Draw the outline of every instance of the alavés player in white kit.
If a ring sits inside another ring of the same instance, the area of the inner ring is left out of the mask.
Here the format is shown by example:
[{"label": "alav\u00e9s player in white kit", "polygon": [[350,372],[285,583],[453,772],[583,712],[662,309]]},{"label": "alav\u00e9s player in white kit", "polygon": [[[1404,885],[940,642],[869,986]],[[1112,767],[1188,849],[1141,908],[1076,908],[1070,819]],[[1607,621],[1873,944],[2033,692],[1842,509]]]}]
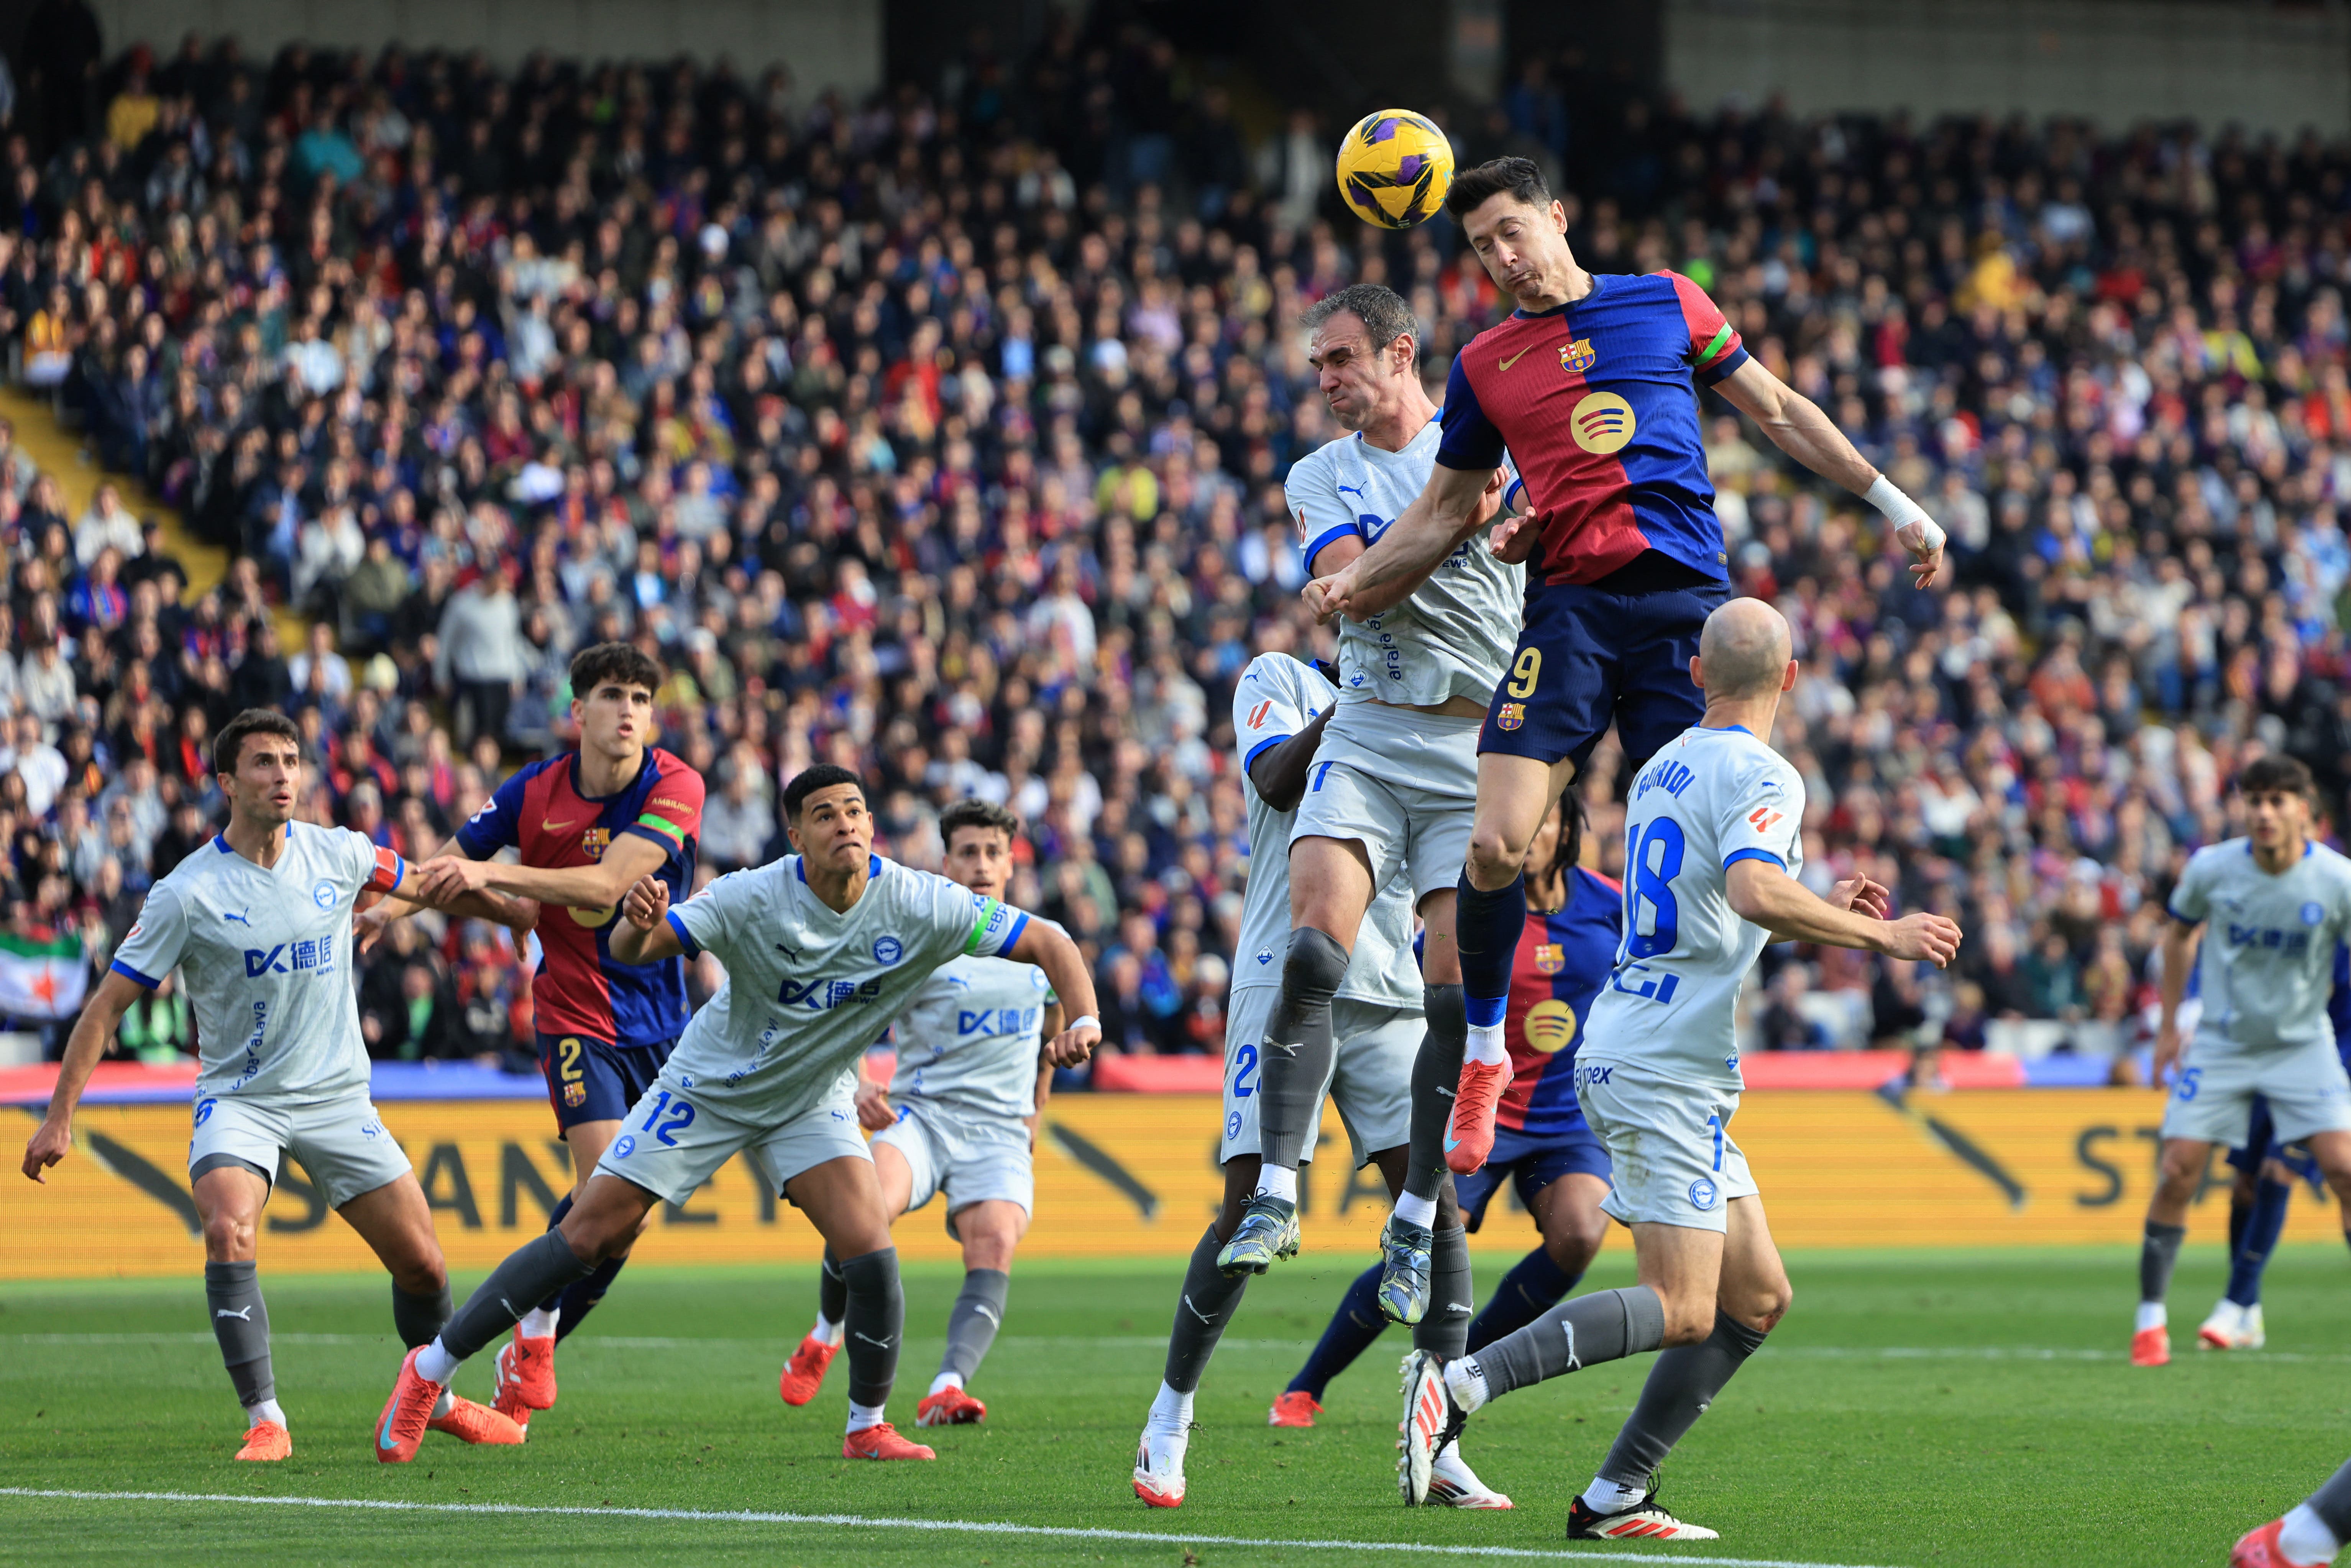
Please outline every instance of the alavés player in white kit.
[{"label": "alav\u00e9s player in white kit", "polygon": [[2275,1145],[2304,1144],[2345,1206],[2346,1229],[2351,1232],[2351,1082],[2337,1053],[2329,1009],[2336,946],[2351,935],[2351,860],[2311,839],[2314,784],[2307,768],[2290,757],[2262,757],[2246,765],[2237,781],[2250,834],[2203,848],[2192,855],[2172,892],[2165,942],[2156,1058],[2157,1082],[2180,1056],[2179,1018],[2191,953],[2201,936],[2199,983],[2202,1009],[2162,1122],[2158,1186],[2147,1212],[2140,1267],[2140,1299],[2130,1354],[2134,1365],[2162,1365],[2169,1360],[2165,1296],[2211,1145],[2244,1145],[2257,1094],[2267,1102]]},{"label": "alav\u00e9s player in white kit", "polygon": [[1742,1091],[1733,1016],[1740,986],[1767,940],[1795,939],[1948,965],[1960,942],[1957,925],[1935,914],[1886,921],[1886,893],[1862,876],[1838,883],[1825,901],[1798,881],[1803,789],[1799,773],[1768,745],[1781,696],[1797,679],[1786,622],[1763,601],[1733,599],[1708,616],[1689,674],[1707,699],[1702,722],[1665,745],[1632,779],[1626,806],[1624,938],[1613,971],[1593,1002],[1574,1070],[1580,1103],[1613,1160],[1613,1188],[1602,1207],[1634,1231],[1638,1284],[1570,1299],[1510,1335],[1447,1364],[1417,1351],[1405,1364],[1406,1488],[1426,1487],[1430,1456],[1489,1400],[1531,1383],[1667,1346],[1591,1487],[1571,1505],[1571,1539],[1712,1540],[1714,1531],[1679,1521],[1656,1502],[1656,1469],[1787,1310],[1792,1295],[1746,1159],[1729,1133]]},{"label": "alav\u00e9s player in white kit", "polygon": [[[1295,1178],[1334,1048],[1331,1009],[1368,908],[1395,877],[1404,876],[1426,931],[1422,975],[1426,1044],[1416,1054],[1415,1122],[1402,1191],[1384,1235],[1380,1308],[1395,1321],[1416,1325],[1430,1308],[1433,1277],[1468,1280],[1467,1240],[1446,1181],[1440,1137],[1468,1029],[1454,931],[1456,889],[1477,806],[1479,729],[1504,668],[1523,591],[1523,572],[1466,536],[1455,550],[1356,603],[1355,616],[1338,626],[1338,699],[1290,832],[1288,927],[1273,950],[1281,992],[1264,1025],[1259,1190],[1220,1257],[1226,1270],[1259,1272],[1299,1249]],[[1409,306],[1391,289],[1366,283],[1332,293],[1305,312],[1310,357],[1334,422],[1353,432],[1303,457],[1286,476],[1285,492],[1309,574],[1321,580],[1362,556],[1426,486],[1444,431],[1418,377],[1416,327]],[[1504,473],[1497,470],[1481,511],[1489,519],[1501,503]]]},{"label": "alav\u00e9s player in white kit", "polygon": [[[983,1421],[987,1406],[966,1390],[1002,1324],[1012,1258],[1034,1209],[1033,1147],[1042,1105],[1050,1093],[1052,1068],[1043,1058],[1043,1041],[1061,1034],[1061,1006],[1038,967],[960,954],[935,972],[896,1019],[897,1061],[890,1084],[861,1081],[855,1101],[861,1123],[875,1134],[870,1146],[886,1208],[893,1221],[944,1195],[946,1228],[962,1245],[966,1281],[950,1311],[942,1366],[917,1408],[918,1427]],[[946,876],[980,896],[1000,898],[1009,883],[1020,820],[1005,807],[968,798],[946,807],[938,819]],[[813,1399],[845,1334],[846,1287],[837,1259],[828,1253],[820,1270],[820,1315],[779,1375],[779,1392],[786,1405],[799,1406]]]},{"label": "alav\u00e9s player in white kit", "polygon": [[[1185,1463],[1196,1390],[1245,1290],[1249,1274],[1224,1270],[1218,1260],[1258,1186],[1266,1022],[1280,997],[1280,969],[1291,904],[1286,847],[1292,841],[1292,819],[1334,712],[1337,691],[1327,670],[1274,650],[1252,659],[1235,687],[1234,727],[1248,811],[1251,856],[1228,1009],[1224,1072],[1224,1118],[1218,1158],[1225,1174],[1223,1207],[1195,1247],[1179,1292],[1162,1383],[1140,1440],[1134,1476],[1135,1494],[1155,1507],[1179,1507],[1186,1494]],[[1411,948],[1411,881],[1400,870],[1365,911],[1330,1009],[1336,1045],[1303,1107],[1300,1158],[1311,1160],[1327,1093],[1349,1132],[1355,1166],[1377,1163],[1393,1199],[1403,1185],[1410,1120],[1407,1083],[1422,1036],[1421,988]],[[1439,1276],[1447,1309],[1430,1314],[1415,1331],[1415,1343],[1459,1351],[1473,1306],[1465,1248],[1458,1272]],[[1439,1500],[1456,1506],[1507,1509],[1510,1500],[1488,1490],[1450,1448],[1432,1459],[1444,1479]]]},{"label": "alav\u00e9s player in white kit", "polygon": [[[299,1162],[323,1197],[371,1247],[392,1275],[394,1327],[409,1346],[429,1343],[450,1314],[446,1270],[427,1204],[404,1154],[374,1109],[352,976],[352,922],[357,906],[387,894],[427,903],[413,868],[358,832],[291,821],[303,772],[297,727],[281,714],[255,709],[235,716],[214,738],[213,765],[231,811],[226,829],[157,881],[71,1035],[46,1119],[28,1143],[22,1167],[35,1180],[71,1151],[75,1106],[131,1002],[177,969],[197,1018],[201,1048],[189,1156],[190,1188],[204,1230],[206,1308],[248,1428],[237,1459],[281,1460],[292,1453],[287,1416],[277,1397],[266,1304],[256,1281],[258,1220],[287,1155]],[[502,1414],[442,1391],[418,1422],[468,1442],[520,1443],[524,1431]],[[501,917],[478,894],[438,903],[454,913]]]},{"label": "alav\u00e9s player in white kit", "polygon": [[958,956],[1004,956],[1038,966],[1077,1016],[1047,1049],[1056,1065],[1081,1062],[1100,1038],[1092,985],[1076,945],[1061,929],[947,880],[872,855],[873,824],[861,780],[851,770],[826,763],[801,770],[785,789],[782,803],[794,855],[722,877],[681,906],[670,907],[666,884],[648,876],[631,890],[611,946],[615,958],[633,965],[709,952],[726,968],[726,983],[694,1019],[561,1224],[511,1254],[458,1311],[438,1338],[405,1360],[373,1439],[381,1461],[412,1459],[426,1411],[457,1365],[507,1332],[526,1309],[630,1245],[657,1202],[684,1202],[729,1158],[745,1152],[770,1186],[801,1209],[841,1263],[851,1406],[844,1458],[929,1460],[934,1451],[900,1437],[885,1419],[902,1334],[904,1305],[887,1207],[854,1110],[855,1067],[868,1045],[943,965]]}]

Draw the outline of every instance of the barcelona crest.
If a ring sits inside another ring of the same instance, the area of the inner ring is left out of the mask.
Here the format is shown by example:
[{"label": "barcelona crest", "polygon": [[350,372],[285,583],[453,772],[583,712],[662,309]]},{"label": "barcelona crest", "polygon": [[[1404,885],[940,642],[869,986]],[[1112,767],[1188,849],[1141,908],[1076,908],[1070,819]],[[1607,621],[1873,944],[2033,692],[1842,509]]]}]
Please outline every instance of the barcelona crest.
[{"label": "barcelona crest", "polygon": [[1546,944],[1537,946],[1534,955],[1534,963],[1539,972],[1547,976],[1559,974],[1564,966],[1563,944]]},{"label": "barcelona crest", "polygon": [[1580,374],[1589,371],[1596,362],[1597,357],[1589,339],[1572,340],[1561,348],[1560,354],[1562,366],[1567,372]]},{"label": "barcelona crest", "polygon": [[1502,705],[1496,717],[1497,727],[1505,731],[1514,731],[1521,727],[1525,717],[1525,704],[1519,702],[1510,702]]},{"label": "barcelona crest", "polygon": [[586,1097],[586,1090],[584,1082],[567,1082],[563,1087],[563,1095],[566,1104],[575,1108],[583,1104]]},{"label": "barcelona crest", "polygon": [[581,845],[582,852],[591,860],[600,862],[611,841],[611,831],[603,826],[589,828],[582,835]]}]

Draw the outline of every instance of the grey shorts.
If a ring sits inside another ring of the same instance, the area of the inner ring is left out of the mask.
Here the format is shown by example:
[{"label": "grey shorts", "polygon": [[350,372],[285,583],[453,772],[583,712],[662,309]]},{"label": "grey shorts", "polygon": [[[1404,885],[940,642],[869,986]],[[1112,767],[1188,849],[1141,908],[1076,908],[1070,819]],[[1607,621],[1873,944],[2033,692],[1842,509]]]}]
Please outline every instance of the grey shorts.
[{"label": "grey shorts", "polygon": [[1580,1057],[1575,1065],[1575,1088],[1586,1120],[1605,1144],[1613,1165],[1612,1191],[1600,1204],[1604,1211],[1625,1224],[1655,1223],[1725,1232],[1729,1200],[1760,1195],[1745,1156],[1727,1131],[1741,1098],[1736,1092],[1664,1079],[1636,1065]]},{"label": "grey shorts", "polygon": [[900,1100],[896,1122],[872,1137],[871,1147],[892,1146],[906,1160],[913,1180],[906,1211],[920,1209],[944,1191],[946,1197],[946,1229],[950,1236],[960,1241],[956,1224],[956,1213],[974,1203],[994,1199],[1010,1202],[1034,1214],[1034,1177],[1029,1130],[1024,1121]]},{"label": "grey shorts", "polygon": [[336,1208],[412,1171],[411,1162],[383,1124],[364,1087],[323,1099],[231,1095],[200,1096],[193,1105],[193,1123],[188,1159],[191,1184],[207,1169],[235,1161],[258,1168],[275,1186],[283,1155],[290,1155],[309,1175],[329,1207]]},{"label": "grey shorts", "polygon": [[2253,1095],[2266,1099],[2278,1145],[2294,1143],[2319,1132],[2351,1129],[2351,1082],[2331,1040],[2272,1051],[2249,1051],[2206,1035],[2192,1040],[2166,1109],[2161,1130],[2162,1138],[2206,1141],[2241,1148],[2248,1139]]},{"label": "grey shorts", "polygon": [[[1335,1103],[1352,1143],[1354,1166],[1362,1167],[1375,1152],[1405,1145],[1409,1139],[1411,1072],[1426,1024],[1419,1009],[1394,1009],[1342,998],[1333,1003],[1333,1031],[1338,1043],[1332,1076],[1322,1091]],[[1278,987],[1257,986],[1230,992],[1223,1089],[1224,1119],[1219,1164],[1260,1152],[1258,1110],[1261,1047],[1267,1023],[1280,993]],[[1301,1159],[1311,1163],[1319,1136],[1322,1099],[1319,1095]]]},{"label": "grey shorts", "polygon": [[762,1174],[771,1191],[780,1195],[787,1182],[801,1173],[835,1158],[871,1159],[853,1106],[853,1081],[847,1073],[819,1104],[780,1122],[747,1122],[694,1102],[691,1093],[681,1094],[667,1067],[623,1119],[623,1131],[606,1147],[596,1172],[621,1177],[669,1201],[682,1205],[729,1159],[742,1152]]},{"label": "grey shorts", "polygon": [[1384,890],[1402,869],[1409,877],[1416,904],[1433,892],[1457,887],[1468,848],[1476,809],[1479,717],[1444,716],[1363,702],[1343,705],[1326,731],[1308,776],[1308,786],[1294,820],[1290,839],[1319,837],[1362,842],[1371,864],[1373,886]]}]

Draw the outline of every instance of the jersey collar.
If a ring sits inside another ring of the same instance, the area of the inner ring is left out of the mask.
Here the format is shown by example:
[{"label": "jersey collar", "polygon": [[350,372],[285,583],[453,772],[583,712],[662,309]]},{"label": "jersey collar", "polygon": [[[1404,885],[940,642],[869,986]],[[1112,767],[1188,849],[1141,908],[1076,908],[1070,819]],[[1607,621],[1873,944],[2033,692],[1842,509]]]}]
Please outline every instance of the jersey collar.
[{"label": "jersey collar", "polygon": [[[869,854],[869,880],[879,877],[883,863],[877,855]],[[794,856],[793,862],[796,877],[801,883],[806,884],[804,856]]]},{"label": "jersey collar", "polygon": [[1522,308],[1513,309],[1511,319],[1540,320],[1571,314],[1577,307],[1589,303],[1597,298],[1606,287],[1608,275],[1590,274],[1593,285],[1585,296],[1540,312],[1530,312]]},{"label": "jersey collar", "polygon": [[653,747],[648,746],[642,750],[640,767],[637,772],[613,794],[602,797],[590,797],[584,793],[581,778],[582,753],[576,749],[567,758],[567,778],[574,795],[584,803],[601,806],[622,798],[632,789],[653,761]]}]

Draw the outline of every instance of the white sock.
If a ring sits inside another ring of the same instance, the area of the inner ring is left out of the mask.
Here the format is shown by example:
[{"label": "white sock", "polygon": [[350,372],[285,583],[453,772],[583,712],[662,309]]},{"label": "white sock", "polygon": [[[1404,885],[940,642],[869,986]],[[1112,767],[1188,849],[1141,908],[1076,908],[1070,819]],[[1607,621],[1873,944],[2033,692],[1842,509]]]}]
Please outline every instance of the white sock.
[{"label": "white sock", "polygon": [[2285,1516],[2278,1539],[2279,1549],[2288,1561],[2301,1568],[2310,1568],[2331,1563],[2342,1543],[2307,1502],[2297,1506]]},{"label": "white sock", "polygon": [[1443,1375],[1447,1388],[1465,1413],[1473,1413],[1489,1400],[1490,1395],[1481,1370],[1473,1357],[1462,1356],[1447,1364]]},{"label": "white sock", "polygon": [[432,1412],[431,1418],[439,1419],[445,1417],[454,1406],[455,1399],[454,1391],[444,1387]]},{"label": "white sock", "polygon": [[440,1338],[436,1337],[432,1343],[418,1351],[414,1363],[417,1373],[428,1381],[446,1386],[462,1363],[445,1350]]},{"label": "white sock", "polygon": [[1180,1437],[1186,1436],[1192,1423],[1194,1394],[1177,1394],[1164,1380],[1152,1405],[1146,1423],[1145,1434]]},{"label": "white sock", "polygon": [[1435,1197],[1422,1197],[1406,1191],[1398,1196],[1394,1211],[1396,1218],[1406,1222],[1432,1228],[1437,1211]]},{"label": "white sock", "polygon": [[287,1418],[277,1401],[273,1398],[244,1407],[249,1427],[266,1422],[273,1422],[282,1427],[287,1426]]},{"label": "white sock", "polygon": [[522,1337],[534,1339],[548,1338],[555,1333],[559,1317],[559,1307],[552,1309],[535,1308],[526,1312],[518,1322],[517,1328]]},{"label": "white sock", "polygon": [[1581,1496],[1586,1506],[1599,1513],[1609,1514],[1623,1511],[1639,1502],[1646,1494],[1644,1487],[1624,1485],[1596,1475],[1592,1484]]},{"label": "white sock", "polygon": [[928,1390],[928,1396],[935,1396],[949,1388],[961,1389],[965,1385],[962,1375],[952,1371],[941,1372],[933,1381]]},{"label": "white sock", "polygon": [[2137,1305],[2134,1332],[2144,1332],[2151,1328],[2168,1327],[2168,1316],[2165,1303],[2143,1301]]},{"label": "white sock", "polygon": [[1503,1065],[1508,1059],[1504,1038],[1504,1025],[1499,1023],[1489,1026],[1472,1025],[1468,1028],[1465,1051],[1465,1061],[1491,1065]]},{"label": "white sock", "polygon": [[1298,1193],[1298,1171],[1268,1164],[1261,1166],[1260,1176],[1255,1191],[1256,1196],[1270,1196],[1295,1205]]},{"label": "white sock", "polygon": [[847,1427],[848,1433],[853,1434],[884,1423],[884,1405],[862,1406],[852,1401],[849,1407],[850,1411]]},{"label": "white sock", "polygon": [[820,1312],[810,1332],[810,1337],[837,1348],[843,1343],[845,1324],[830,1321]]}]

